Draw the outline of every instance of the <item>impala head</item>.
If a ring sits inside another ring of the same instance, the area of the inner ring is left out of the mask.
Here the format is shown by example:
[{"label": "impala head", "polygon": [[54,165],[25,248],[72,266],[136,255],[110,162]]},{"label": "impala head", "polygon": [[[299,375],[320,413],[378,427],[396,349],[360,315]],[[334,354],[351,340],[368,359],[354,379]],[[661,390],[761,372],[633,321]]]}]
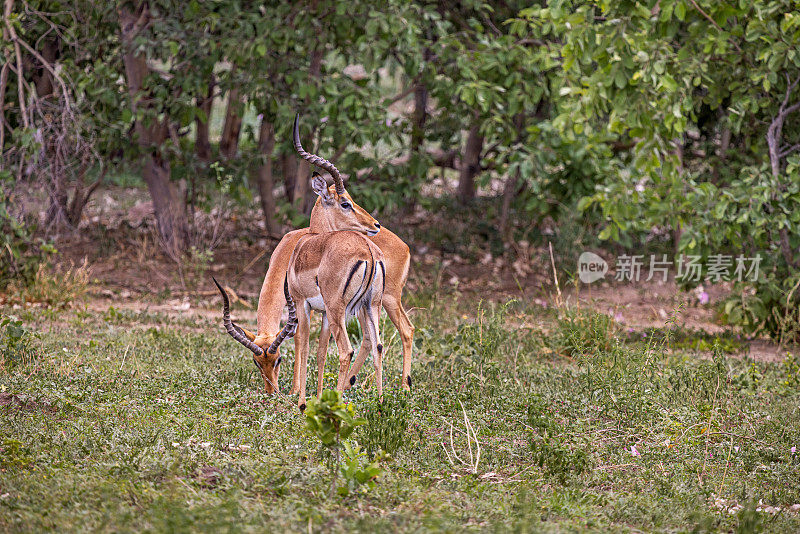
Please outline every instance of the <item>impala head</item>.
[{"label": "impala head", "polygon": [[[279,375],[282,358],[278,349],[274,354],[262,350],[261,355],[253,353],[253,361],[258,368],[264,380],[265,386],[265,393],[270,395],[278,392],[278,385]],[[277,335],[267,335],[258,340],[260,345],[267,346],[271,346],[277,337]]]},{"label": "impala head", "polygon": [[320,174],[315,172],[312,176],[311,185],[313,191],[319,196],[312,211],[310,225],[312,233],[319,233],[340,230],[352,230],[372,236],[378,233],[381,227],[380,223],[365,210],[355,203],[352,198],[345,190],[343,181],[337,168],[330,162],[318,156],[306,152],[301,145],[299,135],[299,114],[294,121],[293,134],[294,146],[301,158],[329,172],[334,182],[330,187]]},{"label": "impala head", "polygon": [[[290,306],[290,319],[282,331],[276,335],[268,335],[254,342],[243,329],[232,323],[230,316],[230,305],[227,293],[216,279],[212,278],[219,290],[223,300],[223,325],[228,333],[238,342],[250,350],[253,354],[253,361],[258,368],[265,382],[265,391],[268,395],[278,391],[278,382],[281,360],[278,347],[285,337],[290,337],[294,335],[294,328],[296,328],[296,320],[294,316],[293,301]],[[288,295],[288,287],[285,282],[284,290],[287,301],[291,303],[291,299]],[[262,348],[264,345],[269,347],[266,351]]]}]

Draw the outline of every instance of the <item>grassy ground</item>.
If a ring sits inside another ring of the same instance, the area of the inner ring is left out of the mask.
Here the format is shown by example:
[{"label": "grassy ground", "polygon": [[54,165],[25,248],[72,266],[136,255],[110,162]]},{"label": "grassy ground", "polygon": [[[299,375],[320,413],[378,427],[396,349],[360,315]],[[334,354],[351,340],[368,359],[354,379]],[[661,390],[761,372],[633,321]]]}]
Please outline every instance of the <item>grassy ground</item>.
[{"label": "grassy ground", "polygon": [[[80,530],[101,531],[393,531],[432,530],[593,531],[799,531],[800,514],[790,506],[800,503],[800,456],[792,452],[800,442],[800,379],[797,362],[759,363],[727,354],[729,344],[712,342],[714,359],[697,358],[687,343],[671,345],[668,328],[645,337],[618,336],[611,321],[573,309],[547,318],[547,331],[541,329],[541,314],[514,303],[505,308],[418,295],[414,320],[418,328],[411,396],[389,391],[382,414],[356,430],[349,441],[397,451],[380,461],[381,473],[374,488],[356,487],[348,496],[331,495],[331,474],[319,443],[288,396],[264,397],[259,376],[244,350],[223,333],[218,320],[114,311],[103,314],[74,310],[2,309],[6,323],[0,333],[0,531]],[[387,346],[386,375],[392,387],[398,382],[400,355],[394,328],[387,324],[383,331]],[[358,414],[376,410],[373,387],[348,394]],[[287,392],[291,372],[284,365],[281,388]],[[468,442],[465,418],[480,443]],[[291,342],[285,359],[292,361]]]}]

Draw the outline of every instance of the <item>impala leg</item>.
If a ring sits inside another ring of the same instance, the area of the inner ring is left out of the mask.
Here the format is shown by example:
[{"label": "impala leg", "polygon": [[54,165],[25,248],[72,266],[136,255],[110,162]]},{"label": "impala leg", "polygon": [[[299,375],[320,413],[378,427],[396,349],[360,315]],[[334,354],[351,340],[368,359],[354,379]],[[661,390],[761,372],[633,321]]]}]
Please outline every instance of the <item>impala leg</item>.
[{"label": "impala leg", "polygon": [[[293,377],[292,386],[289,393],[290,395],[300,393],[301,369],[301,363],[298,350],[298,344],[299,342],[296,336],[294,341],[295,345],[295,356],[293,370]],[[309,311],[308,316],[310,322],[311,315]],[[303,308],[298,308],[299,311]],[[303,314],[298,312],[301,316]]]},{"label": "impala leg", "polygon": [[344,391],[344,384],[348,374],[352,357],[353,351],[347,334],[344,313],[340,313],[335,317],[331,314],[330,321],[330,328],[337,346],[339,357],[339,370],[337,384],[337,390],[340,392]]},{"label": "impala leg", "polygon": [[364,311],[366,327],[369,333],[369,338],[365,337],[364,342],[369,341],[371,350],[373,355],[373,363],[375,368],[376,378],[376,382],[378,395],[382,400],[382,366],[383,346],[380,342],[379,320],[380,308],[380,304]]},{"label": "impala leg", "polygon": [[402,344],[403,364],[401,378],[401,384],[404,390],[410,390],[411,384],[410,374],[412,358],[413,339],[415,328],[408,317],[400,299],[384,293],[382,304],[389,318],[398,330]]},{"label": "impala leg", "polygon": [[306,308],[305,301],[301,301],[297,307],[298,311],[297,315],[298,323],[295,339],[296,361],[299,361],[300,366],[299,373],[299,389],[298,406],[301,412],[305,410],[306,404],[306,391],[307,373],[308,355],[310,351],[309,341],[310,325],[310,314]]},{"label": "impala leg", "polygon": [[371,345],[369,341],[369,330],[366,317],[365,309],[361,308],[357,313],[357,317],[363,334],[362,342],[358,353],[352,367],[349,372],[345,385],[345,389],[349,389],[355,384],[357,376],[362,367],[371,348]]},{"label": "impala leg", "polygon": [[[301,342],[299,337],[297,334],[294,339],[295,353],[294,363],[293,370],[293,376],[292,385],[289,393],[290,395],[294,394],[299,393],[300,389],[300,376],[301,372],[300,351],[300,346]],[[298,333],[299,331],[299,325],[298,327]]]},{"label": "impala leg", "polygon": [[327,316],[327,314],[323,314],[317,354],[318,379],[317,384],[317,397],[320,398],[323,389],[324,373],[328,346],[330,338],[330,328]]}]

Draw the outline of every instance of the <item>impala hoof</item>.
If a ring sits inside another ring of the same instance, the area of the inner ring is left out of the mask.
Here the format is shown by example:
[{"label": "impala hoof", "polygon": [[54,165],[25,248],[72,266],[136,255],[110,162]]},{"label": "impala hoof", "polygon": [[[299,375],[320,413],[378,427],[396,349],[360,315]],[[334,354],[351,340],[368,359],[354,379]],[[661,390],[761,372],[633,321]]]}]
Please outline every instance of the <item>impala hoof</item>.
[{"label": "impala hoof", "polygon": [[300,405],[299,408],[301,412],[302,414],[306,408],[306,404],[304,403]]},{"label": "impala hoof", "polygon": [[377,350],[379,354],[382,354],[383,350],[383,345],[379,343],[378,345],[377,343]]},{"label": "impala hoof", "polygon": [[353,386],[354,385],[356,381],[356,377],[354,376],[352,376],[349,381],[351,386]]},{"label": "impala hoof", "polygon": [[407,376],[407,382],[409,389],[412,387],[412,382],[410,376],[411,375]]}]

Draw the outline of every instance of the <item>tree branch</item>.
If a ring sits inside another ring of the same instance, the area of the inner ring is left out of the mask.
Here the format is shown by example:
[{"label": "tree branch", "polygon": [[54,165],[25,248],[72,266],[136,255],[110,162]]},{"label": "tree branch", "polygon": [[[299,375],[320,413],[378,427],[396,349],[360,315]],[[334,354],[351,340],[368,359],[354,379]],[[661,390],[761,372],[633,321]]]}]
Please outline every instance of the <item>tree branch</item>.
[{"label": "tree branch", "polygon": [[23,78],[24,72],[20,47],[16,33],[10,21],[10,17],[13,6],[13,0],[5,0],[4,9],[5,37],[14,43],[17,68],[18,96],[23,123],[26,129],[30,127],[29,119],[27,109]]},{"label": "tree branch", "polygon": [[4,161],[3,154],[5,135],[5,97],[9,66],[9,64],[6,60],[0,72],[0,168],[4,167],[3,163]]},{"label": "tree branch", "polygon": [[779,153],[779,157],[782,158],[790,154],[795,151],[800,149],[800,143],[797,143],[797,144],[790,146],[787,147]]},{"label": "tree branch", "polygon": [[57,80],[62,89],[62,93],[64,96],[64,100],[67,110],[70,111],[69,94],[66,85],[60,75],[56,73],[55,69],[39,53],[23,40],[19,39],[15,34],[12,39],[15,43],[19,43],[32,55],[37,59],[48,72],[52,75],[55,80]]},{"label": "tree branch", "polygon": [[[708,21],[712,23],[712,24],[718,31],[723,32],[723,30],[703,9],[699,7],[695,0],[689,0],[693,5]],[[730,40],[730,41],[737,50],[740,54],[742,51],[738,44],[734,41]]]}]

